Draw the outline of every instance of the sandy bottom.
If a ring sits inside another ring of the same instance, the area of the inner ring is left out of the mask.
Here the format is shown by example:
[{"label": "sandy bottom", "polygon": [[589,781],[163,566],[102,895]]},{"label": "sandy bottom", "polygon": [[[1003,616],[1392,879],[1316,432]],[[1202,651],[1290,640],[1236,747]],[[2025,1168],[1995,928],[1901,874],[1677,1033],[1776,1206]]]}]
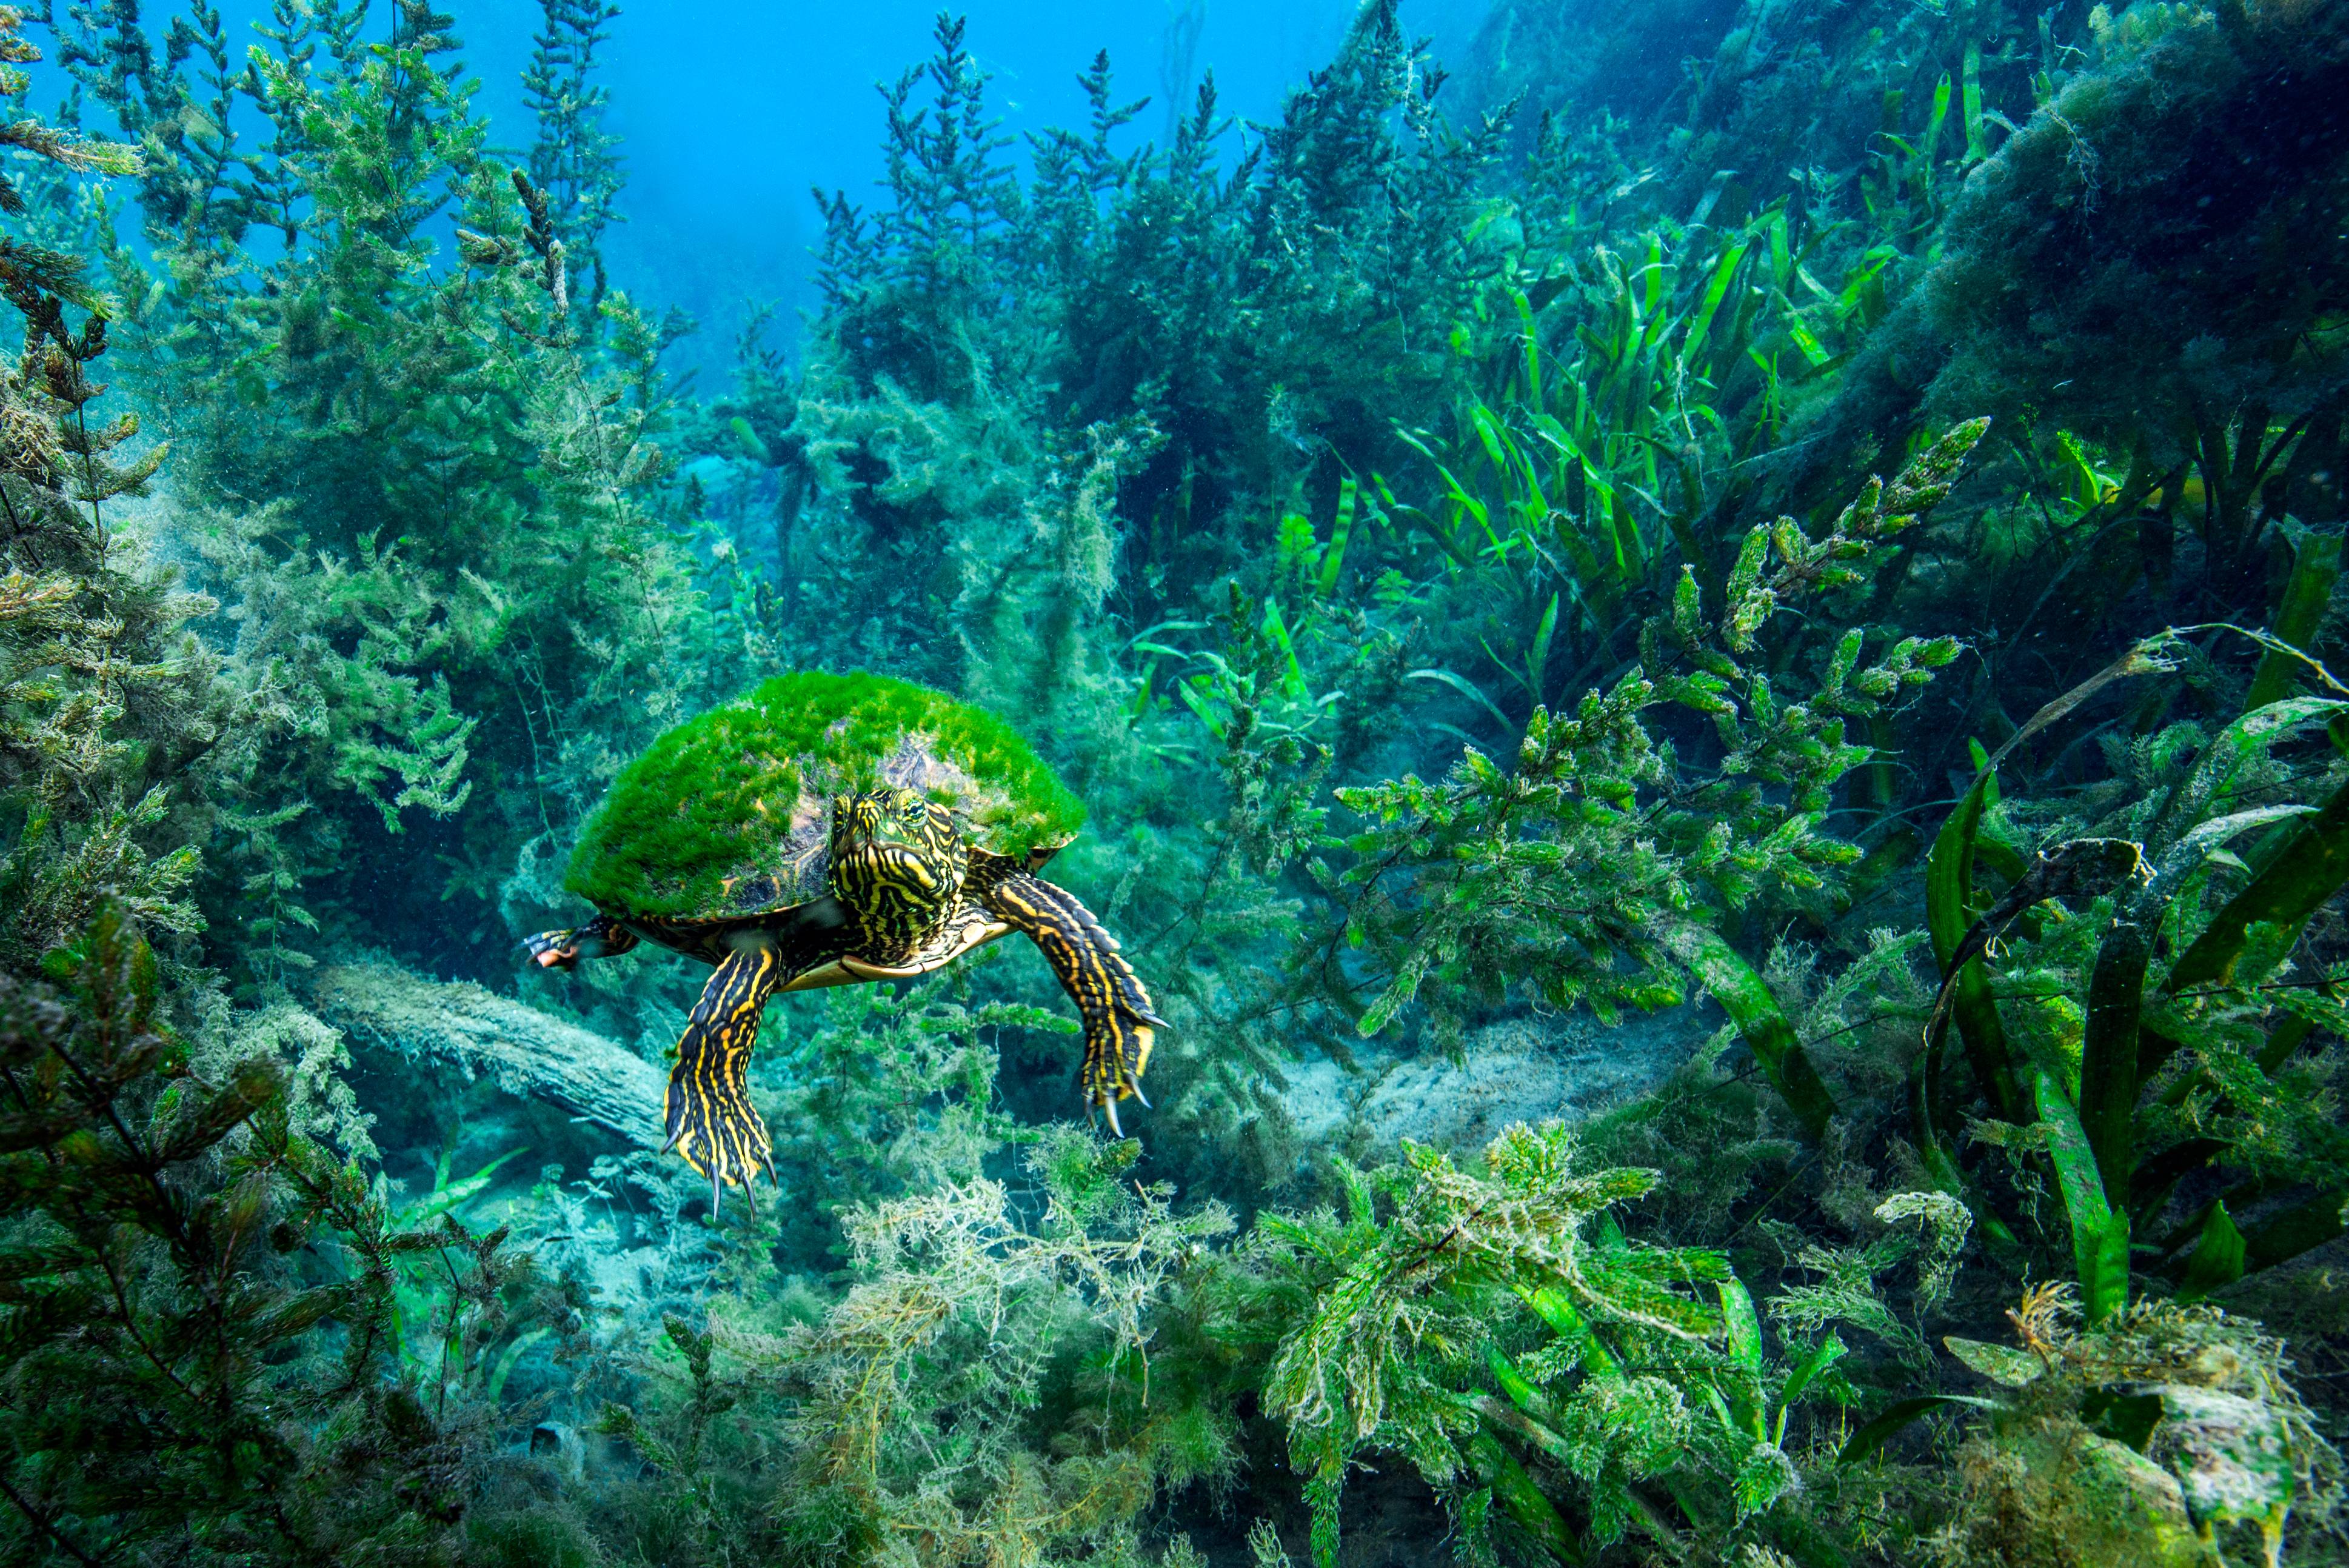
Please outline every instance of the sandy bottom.
[{"label": "sandy bottom", "polygon": [[1522,1017],[1493,1023],[1470,1032],[1460,1062],[1436,1055],[1404,1057],[1367,1049],[1357,1054],[1357,1075],[1325,1058],[1290,1068],[1283,1099],[1302,1137],[1317,1142],[1338,1136],[1355,1122],[1375,1150],[1390,1150],[1405,1139],[1456,1150],[1477,1150],[1511,1122],[1559,1119],[1573,1122],[1605,1111],[1649,1092],[1692,1056],[1723,1021],[1718,1007],[1707,999],[1652,1015],[1631,1014],[1611,1029],[1588,1017]]}]

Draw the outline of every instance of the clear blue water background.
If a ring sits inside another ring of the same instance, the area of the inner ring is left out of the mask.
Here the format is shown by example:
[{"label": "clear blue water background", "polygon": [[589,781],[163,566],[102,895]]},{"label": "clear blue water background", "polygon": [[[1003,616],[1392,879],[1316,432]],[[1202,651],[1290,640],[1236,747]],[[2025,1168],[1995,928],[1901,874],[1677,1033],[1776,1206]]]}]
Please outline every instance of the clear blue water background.
[{"label": "clear blue water background", "polygon": [[[829,4],[698,4],[688,0],[625,4],[598,57],[596,76],[610,90],[606,124],[624,139],[627,182],[605,253],[615,284],[648,305],[688,310],[703,328],[677,360],[719,369],[746,300],[775,301],[792,312],[811,305],[809,248],[822,233],[811,189],[844,190],[860,204],[873,200],[881,170],[883,108],[877,88],[930,54],[936,0],[855,0]],[[1016,136],[1083,123],[1087,108],[1077,79],[1100,48],[1109,50],[1123,100],[1153,99],[1128,132],[1131,145],[1164,135],[1167,95],[1162,88],[1170,24],[1181,7],[1165,0],[977,0],[948,8],[969,18],[967,43],[988,71],[1003,132]],[[1195,67],[1213,70],[1224,112],[1249,122],[1276,119],[1285,96],[1331,57],[1355,10],[1351,0],[1251,0],[1206,5]],[[542,15],[535,0],[440,0],[456,15],[461,55],[500,150],[519,160],[534,134],[521,80]],[[1405,26],[1435,39],[1439,59],[1458,60],[1490,0],[1417,0],[1403,6]],[[238,46],[260,41],[250,28],[270,13],[265,0],[229,0],[221,12]],[[43,67],[33,100],[47,110],[62,92],[62,74]],[[368,36],[382,36],[389,7],[379,4]]]}]

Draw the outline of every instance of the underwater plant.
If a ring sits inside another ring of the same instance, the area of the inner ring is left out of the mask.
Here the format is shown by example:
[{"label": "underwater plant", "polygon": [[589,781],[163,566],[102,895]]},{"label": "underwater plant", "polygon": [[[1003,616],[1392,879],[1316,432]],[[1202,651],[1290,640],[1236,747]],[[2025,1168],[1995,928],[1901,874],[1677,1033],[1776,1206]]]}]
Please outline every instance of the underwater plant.
[{"label": "underwater plant", "polygon": [[578,1325],[576,1304],[533,1281],[529,1258],[501,1253],[505,1231],[473,1235],[436,1202],[394,1222],[355,1164],[341,1164],[288,1125],[283,1076],[265,1056],[245,1057],[217,1085],[191,1072],[169,1021],[158,960],[120,907],[108,906],[78,941],[51,951],[46,981],[5,980],[0,1073],[7,1087],[5,1151],[0,1154],[5,1244],[0,1336],[8,1348],[0,1392],[12,1555],[88,1563],[155,1550],[194,1562],[312,1562],[357,1549],[420,1562],[465,1511],[489,1442],[481,1395],[500,1341]]},{"label": "underwater plant", "polygon": [[[806,320],[781,274],[746,276],[732,385],[705,393],[667,372],[688,322],[632,285],[624,162],[611,5],[544,0],[511,127],[458,64],[459,18],[423,0],[278,0],[248,41],[212,3],[0,11],[9,100],[46,27],[67,107],[0,128],[0,288],[26,333],[0,396],[0,1553],[32,1563],[1678,1563],[1756,1568],[2337,1560],[2347,944],[2340,547],[2340,8],[2288,0],[2213,5],[1494,5],[1458,80],[1376,0],[1271,113],[1238,117],[1204,67],[1205,6],[1170,6],[1161,103],[1128,96],[1105,53],[1071,52],[1079,123],[1009,142],[998,22],[940,16],[926,57],[881,88],[874,201],[827,191]],[[807,799],[782,833],[882,892],[959,872],[947,826],[1030,879],[1048,850],[1101,921],[1053,900],[1029,944],[944,958],[1015,922],[981,899],[929,947],[931,897],[856,976],[877,983],[772,999],[775,1048],[746,1060],[757,995],[696,1009],[692,966],[527,964],[529,933],[559,961],[712,909],[774,915],[771,784]],[[1157,1097],[1137,1141],[1069,1120],[1067,1037],[1102,1021],[1092,1091]],[[781,1202],[725,1207],[659,1151],[667,1131],[720,1183],[769,1151]],[[726,1101],[661,1123],[664,1053],[683,1035]],[[888,772],[907,712],[953,785]],[[1057,965],[1085,1021],[1030,1006]]]}]

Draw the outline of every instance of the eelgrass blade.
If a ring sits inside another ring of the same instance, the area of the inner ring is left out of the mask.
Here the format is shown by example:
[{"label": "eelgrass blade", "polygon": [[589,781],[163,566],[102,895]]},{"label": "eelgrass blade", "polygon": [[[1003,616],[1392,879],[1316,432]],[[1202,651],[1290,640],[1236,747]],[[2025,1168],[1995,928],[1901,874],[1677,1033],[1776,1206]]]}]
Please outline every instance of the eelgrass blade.
[{"label": "eelgrass blade", "polygon": [[1963,1406],[1990,1409],[1999,1408],[1996,1402],[1976,1397],[1948,1394],[1932,1394],[1909,1398],[1896,1402],[1855,1432],[1837,1453],[1837,1464],[1848,1465],[1873,1456],[1892,1438],[1919,1418],[1940,1408]]},{"label": "eelgrass blade", "polygon": [[2081,1068],[2080,1111],[2085,1131],[2093,1150],[2107,1202],[2116,1210],[2128,1206],[2134,1163],[2133,1118],[2140,1084],[2138,1051],[2142,998],[2149,956],[2147,935],[2137,923],[2125,918],[2116,923],[2101,944],[2091,979]]},{"label": "eelgrass blade", "polygon": [[2240,1279],[2245,1272],[2248,1257],[2246,1237],[2234,1222],[2222,1199],[2213,1203],[2188,1264],[2178,1295],[2179,1301],[2195,1301]]},{"label": "eelgrass blade", "polygon": [[1766,983],[1719,933],[1692,923],[1674,934],[1674,944],[1702,983],[1722,1005],[1770,1080],[1811,1138],[1821,1138],[1838,1109],[1830,1089],[1817,1071]]},{"label": "eelgrass blade", "polygon": [[2227,903],[2172,967],[2162,989],[2172,995],[2197,985],[2230,979],[2254,923],[2272,924],[2294,934],[2349,879],[2349,786],[2344,786],[2314,815],[2307,819],[2253,880]]},{"label": "eelgrass blade", "polygon": [[2128,1268],[2128,1216],[2126,1209],[2115,1210],[2106,1195],[2092,1148],[2078,1112],[2057,1080],[2043,1069],[2038,1070],[2036,1085],[2041,1123],[2048,1129],[2048,1152],[2054,1166],[2071,1227],[2075,1270],[2082,1292],[2083,1309],[2090,1325],[2100,1322],[2126,1306]]},{"label": "eelgrass blade", "polygon": [[[1971,903],[1978,828],[1995,773],[1984,770],[1937,836],[1928,861],[1926,882],[1928,923],[1937,958],[1951,992],[1951,1007],[1977,1078],[2002,1119],[2025,1119],[2011,1054],[1991,991],[1987,972],[1977,956],[1955,964],[1972,920]],[[1935,1106],[1937,1119],[1944,1108]]]}]

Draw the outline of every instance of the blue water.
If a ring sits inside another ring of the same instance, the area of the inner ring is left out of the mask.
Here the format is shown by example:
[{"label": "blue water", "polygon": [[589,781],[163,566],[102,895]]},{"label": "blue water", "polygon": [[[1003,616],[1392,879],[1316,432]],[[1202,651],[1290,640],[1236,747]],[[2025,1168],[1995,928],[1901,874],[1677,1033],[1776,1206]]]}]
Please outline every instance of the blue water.
[{"label": "blue water", "polygon": [[[822,234],[811,191],[842,190],[864,201],[881,173],[882,86],[928,55],[939,7],[930,0],[860,0],[852,4],[706,4],[689,0],[624,5],[598,57],[596,76],[610,90],[606,124],[623,139],[628,181],[605,254],[615,284],[654,308],[682,307],[705,329],[676,355],[677,363],[720,367],[745,301],[781,302],[790,313],[810,306],[808,249]],[[1285,95],[1328,60],[1356,9],[1350,0],[1188,0],[1200,21],[1188,72],[1168,69],[1184,5],[1173,0],[984,0],[950,8],[968,18],[968,44],[990,74],[1003,132],[1019,138],[1085,119],[1079,76],[1100,48],[1109,50],[1123,101],[1150,98],[1128,140],[1164,136],[1169,78],[1181,81],[1185,108],[1201,73],[1212,68],[1224,112],[1247,123],[1276,118]],[[457,7],[457,35],[498,150],[520,158],[534,132],[521,82],[542,13],[533,0],[484,0]],[[1406,26],[1436,40],[1439,58],[1458,58],[1490,0],[1415,0],[1402,8]],[[251,29],[271,8],[258,0],[231,0],[220,8],[233,41],[258,43]],[[45,110],[57,100],[60,75],[43,67],[33,98]]]}]

